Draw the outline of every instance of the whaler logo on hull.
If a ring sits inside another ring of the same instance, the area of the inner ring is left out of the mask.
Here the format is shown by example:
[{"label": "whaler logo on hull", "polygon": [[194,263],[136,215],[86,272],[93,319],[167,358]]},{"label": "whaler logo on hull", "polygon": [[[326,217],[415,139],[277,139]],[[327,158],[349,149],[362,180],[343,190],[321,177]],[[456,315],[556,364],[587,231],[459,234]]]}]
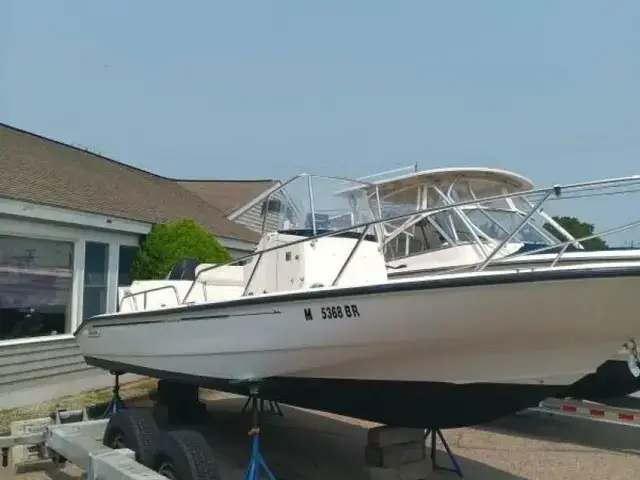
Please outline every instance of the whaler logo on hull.
[{"label": "whaler logo on hull", "polygon": [[89,329],[87,333],[87,337],[92,338],[99,337],[100,335],[100,330],[94,327],[93,327]]}]

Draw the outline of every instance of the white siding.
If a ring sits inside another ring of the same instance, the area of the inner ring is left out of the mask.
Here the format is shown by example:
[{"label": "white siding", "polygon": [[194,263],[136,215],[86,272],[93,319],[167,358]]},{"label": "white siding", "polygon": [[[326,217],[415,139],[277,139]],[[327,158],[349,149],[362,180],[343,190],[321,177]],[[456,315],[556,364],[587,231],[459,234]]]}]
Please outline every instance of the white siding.
[{"label": "white siding", "polygon": [[[243,225],[253,231],[258,233],[262,233],[263,221],[263,210],[264,200],[254,205],[250,208],[234,219],[234,221]],[[268,212],[265,224],[265,232],[272,232],[277,230],[281,227],[284,216],[284,212]],[[270,196],[271,200],[280,200],[283,206],[288,204],[282,192],[277,192]]]},{"label": "white siding", "polygon": [[61,381],[61,377],[80,373],[84,375],[91,369],[84,361],[74,338],[70,336],[66,338],[46,340],[39,342],[18,343],[2,346],[0,350],[0,395],[17,390]]},{"label": "white siding", "polygon": [[40,403],[91,388],[107,387],[113,384],[113,378],[108,372],[90,367],[85,363],[75,340],[72,336],[59,336],[61,337],[7,345],[0,347],[0,408],[11,408]]}]

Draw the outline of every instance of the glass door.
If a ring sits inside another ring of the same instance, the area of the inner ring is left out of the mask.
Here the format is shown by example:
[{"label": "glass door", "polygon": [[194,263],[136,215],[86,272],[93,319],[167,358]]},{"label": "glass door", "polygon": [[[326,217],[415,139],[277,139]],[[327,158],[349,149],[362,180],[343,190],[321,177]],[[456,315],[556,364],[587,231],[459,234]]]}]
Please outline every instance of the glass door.
[{"label": "glass door", "polygon": [[109,244],[94,242],[86,242],[83,302],[83,319],[100,314],[105,313],[107,308],[108,274]]}]

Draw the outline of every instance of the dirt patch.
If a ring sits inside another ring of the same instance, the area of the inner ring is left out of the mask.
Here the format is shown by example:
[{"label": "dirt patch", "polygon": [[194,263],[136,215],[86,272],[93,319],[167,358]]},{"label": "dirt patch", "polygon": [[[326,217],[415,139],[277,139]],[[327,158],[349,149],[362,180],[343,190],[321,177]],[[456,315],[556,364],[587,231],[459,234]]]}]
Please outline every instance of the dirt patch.
[{"label": "dirt patch", "polygon": [[[83,408],[97,410],[102,406],[106,407],[111,398],[112,392],[112,387],[87,390],[79,393],[40,403],[27,406],[0,410],[0,435],[8,435],[11,422],[48,416],[57,409],[78,409]],[[124,400],[143,399],[156,389],[156,379],[145,378],[121,384],[120,394]]]}]

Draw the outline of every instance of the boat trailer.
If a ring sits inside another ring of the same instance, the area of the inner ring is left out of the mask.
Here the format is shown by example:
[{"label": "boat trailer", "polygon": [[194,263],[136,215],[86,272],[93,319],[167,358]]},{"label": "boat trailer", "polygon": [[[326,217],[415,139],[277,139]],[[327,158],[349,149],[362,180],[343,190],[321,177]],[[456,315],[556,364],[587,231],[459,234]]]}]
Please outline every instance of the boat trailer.
[{"label": "boat trailer", "polygon": [[142,475],[146,480],[161,480],[165,477],[136,461],[136,453],[129,448],[114,449],[104,446],[102,441],[109,419],[86,420],[86,412],[82,410],[67,411],[67,410],[56,411],[54,425],[46,425],[50,417],[34,420],[37,425],[29,434],[4,436],[0,437],[0,449],[2,453],[2,467],[9,466],[9,450],[14,447],[23,446],[38,447],[30,451],[37,454],[31,457],[30,461],[51,460],[61,468],[68,461],[85,471],[84,478],[90,480],[117,478],[128,479],[140,479]]}]

